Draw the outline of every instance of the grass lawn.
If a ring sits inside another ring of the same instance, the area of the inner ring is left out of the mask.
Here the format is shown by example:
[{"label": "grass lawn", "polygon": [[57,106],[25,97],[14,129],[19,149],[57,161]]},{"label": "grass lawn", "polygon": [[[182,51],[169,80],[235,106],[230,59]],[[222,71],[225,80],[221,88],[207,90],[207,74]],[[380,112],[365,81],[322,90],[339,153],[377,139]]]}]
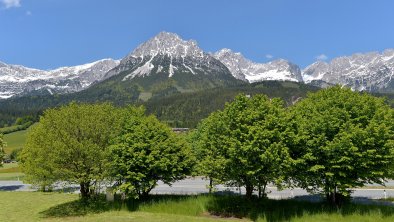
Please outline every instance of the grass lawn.
[{"label": "grass lawn", "polygon": [[0,181],[11,180],[22,180],[24,176],[24,175],[21,171],[17,163],[6,163],[2,165],[4,166],[2,167],[0,167]]},{"label": "grass lawn", "polygon": [[189,222],[198,221],[267,221],[271,222],[280,221],[394,221],[394,206],[370,206],[349,204],[340,208],[330,207],[322,203],[316,203],[300,202],[292,200],[256,200],[250,201],[240,197],[216,196],[154,196],[144,201],[132,201],[108,203],[102,199],[86,202],[79,200],[77,195],[73,194],[29,192],[0,192],[0,199],[2,203],[0,210],[0,221],[79,221],[83,222],[90,221],[112,221],[116,222],[127,221],[185,221]]},{"label": "grass lawn", "polygon": [[30,128],[25,130],[14,132],[9,134],[5,134],[4,137],[4,141],[5,141],[7,145],[4,150],[7,154],[11,153],[13,149],[21,148],[23,147],[26,140],[27,132],[28,132]]},{"label": "grass lawn", "polygon": [[0,181],[12,181],[23,180],[23,179],[25,175],[22,173],[0,173]]},{"label": "grass lawn", "polygon": [[98,221],[106,222],[111,221],[115,222],[130,221],[140,222],[149,221],[161,221],[165,222],[176,221],[200,222],[221,221],[228,221],[224,219],[211,218],[203,215],[199,216],[189,215],[190,211],[186,211],[181,214],[174,207],[182,205],[175,201],[171,202],[170,207],[175,210],[173,214],[167,210],[162,210],[163,204],[152,205],[148,204],[139,210],[135,209],[129,209],[126,207],[106,206],[108,204],[103,204],[104,206],[96,205],[94,207],[82,205],[78,200],[78,196],[73,194],[48,193],[32,192],[0,192],[0,199],[2,202],[2,206],[0,209],[0,221],[19,221],[23,222],[36,221],[79,221],[84,222],[89,221],[93,222]]}]

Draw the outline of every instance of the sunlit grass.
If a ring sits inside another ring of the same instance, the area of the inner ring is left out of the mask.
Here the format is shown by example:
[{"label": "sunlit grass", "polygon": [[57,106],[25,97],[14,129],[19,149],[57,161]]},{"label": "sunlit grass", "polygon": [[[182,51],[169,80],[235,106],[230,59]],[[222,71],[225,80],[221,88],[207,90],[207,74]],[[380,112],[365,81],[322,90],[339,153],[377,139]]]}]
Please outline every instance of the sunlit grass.
[{"label": "sunlit grass", "polygon": [[3,167],[0,167],[0,181],[18,180],[22,180],[24,178],[24,174],[22,173],[20,168],[17,163],[7,163],[3,164]]},{"label": "sunlit grass", "polygon": [[4,150],[6,154],[10,154],[14,149],[23,148],[23,147],[25,143],[27,134],[30,128],[29,129],[15,132],[9,134],[5,134],[4,137],[4,141],[5,141],[7,146],[6,146]]},{"label": "sunlit grass", "polygon": [[154,195],[146,200],[136,200],[107,202],[102,198],[89,201],[79,200],[78,195],[72,194],[27,192],[0,192],[0,200],[4,203],[0,209],[0,221],[86,221],[186,221],[190,222],[199,221],[306,221],[394,221],[394,206],[373,206],[348,204],[340,208],[330,206],[324,203],[313,203],[290,200],[250,200],[237,196],[182,196]]},{"label": "sunlit grass", "polygon": [[23,180],[25,175],[22,173],[0,173],[0,181],[16,181],[21,180],[21,181]]}]

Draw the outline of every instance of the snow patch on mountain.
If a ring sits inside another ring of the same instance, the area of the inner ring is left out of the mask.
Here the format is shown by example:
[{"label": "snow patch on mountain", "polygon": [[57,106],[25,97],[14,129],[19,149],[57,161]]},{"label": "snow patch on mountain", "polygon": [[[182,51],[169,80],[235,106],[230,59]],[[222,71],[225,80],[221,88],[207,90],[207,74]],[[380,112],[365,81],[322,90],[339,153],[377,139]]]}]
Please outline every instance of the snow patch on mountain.
[{"label": "snow patch on mountain", "polygon": [[314,80],[319,80],[333,84],[341,84],[350,87],[354,90],[363,91],[365,90],[370,91],[383,91],[393,85],[394,67],[394,49],[388,49],[381,53],[377,52],[361,53],[357,53],[350,56],[344,56],[333,59],[331,62],[327,63],[319,61],[312,64],[304,69],[302,72],[303,77],[306,83],[309,83]]},{"label": "snow patch on mountain", "polygon": [[168,32],[160,32],[159,34],[140,45],[122,60],[119,67],[107,74],[107,76],[112,76],[123,71],[130,70],[128,74],[123,79],[124,82],[138,76],[147,76],[153,73],[167,73],[169,78],[173,77],[177,73],[182,73],[184,72],[196,75],[200,73],[206,74],[216,72],[227,72],[226,67],[209,54],[200,49],[195,40],[184,40],[176,34]]},{"label": "snow patch on mountain", "polygon": [[222,49],[214,54],[214,57],[220,61],[225,64],[235,78],[251,83],[256,82],[267,80],[273,80],[303,82],[302,78],[300,68],[296,65],[282,59],[275,60],[267,63],[255,63],[247,59],[239,52],[235,53],[229,49]]},{"label": "snow patch on mountain", "polygon": [[9,98],[15,95],[21,94],[25,94],[31,91],[46,89],[51,89],[48,93],[66,93],[79,91],[88,87],[95,82],[101,81],[108,71],[119,65],[120,61],[111,59],[105,59],[82,65],[70,67],[62,67],[52,70],[42,70],[29,68],[18,65],[10,65],[0,62],[0,98],[3,99]]}]

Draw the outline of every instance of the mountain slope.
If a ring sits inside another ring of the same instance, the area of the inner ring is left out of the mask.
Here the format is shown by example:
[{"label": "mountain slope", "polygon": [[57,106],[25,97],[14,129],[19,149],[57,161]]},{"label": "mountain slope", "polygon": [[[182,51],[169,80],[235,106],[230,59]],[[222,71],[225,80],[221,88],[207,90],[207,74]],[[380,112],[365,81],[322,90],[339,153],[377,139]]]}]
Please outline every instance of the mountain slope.
[{"label": "mountain slope", "polygon": [[150,98],[155,95],[197,91],[222,86],[231,86],[240,84],[240,81],[234,78],[226,66],[209,54],[200,49],[194,40],[185,41],[175,34],[166,32],[162,32],[139,46],[123,59],[121,60],[119,65],[107,73],[105,77],[107,80],[100,84],[110,88],[119,87],[123,88],[132,87],[137,87],[141,94],[140,98],[145,100]]}]

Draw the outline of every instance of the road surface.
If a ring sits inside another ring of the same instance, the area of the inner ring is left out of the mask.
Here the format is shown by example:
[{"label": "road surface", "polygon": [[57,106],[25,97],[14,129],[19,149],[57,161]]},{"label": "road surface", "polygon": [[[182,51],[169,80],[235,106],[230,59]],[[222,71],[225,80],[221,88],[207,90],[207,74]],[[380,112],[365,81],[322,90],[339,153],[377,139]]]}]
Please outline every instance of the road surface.
[{"label": "road surface", "polygon": [[[209,185],[208,181],[200,177],[189,178],[176,182],[171,187],[160,182],[156,188],[151,191],[152,194],[200,194],[208,192],[207,186]],[[305,190],[298,188],[281,190],[281,191],[274,187],[269,186],[267,189],[269,198],[274,199],[281,199],[294,198],[307,199],[311,201],[317,201],[321,200],[319,195],[310,195]],[[387,197],[394,197],[394,189],[375,189],[376,185],[371,185],[371,188],[366,187],[361,189],[355,189],[351,196],[356,200],[362,202],[366,199],[381,199]],[[21,181],[0,181],[0,191],[34,191],[37,190],[28,184],[25,184]],[[220,193],[225,192],[229,192],[245,194],[245,189],[243,188],[239,189],[235,187],[227,187],[220,185],[215,187],[216,191]],[[66,190],[78,193],[78,186],[71,186]],[[386,185],[390,187],[394,187],[394,181],[389,181]],[[61,190],[63,188],[59,187],[57,188]]]}]

